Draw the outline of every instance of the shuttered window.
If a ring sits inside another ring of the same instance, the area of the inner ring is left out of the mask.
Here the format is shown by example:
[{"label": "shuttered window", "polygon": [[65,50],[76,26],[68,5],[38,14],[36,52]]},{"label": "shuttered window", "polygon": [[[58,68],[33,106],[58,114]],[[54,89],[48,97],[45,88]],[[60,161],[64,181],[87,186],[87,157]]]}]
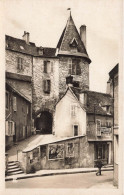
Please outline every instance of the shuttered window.
[{"label": "shuttered window", "polygon": [[72,75],[80,75],[81,74],[80,61],[79,59],[69,59],[68,64],[69,74]]},{"label": "shuttered window", "polygon": [[44,80],[43,82],[43,86],[44,92],[49,94],[50,92],[51,84],[50,80]]},{"label": "shuttered window", "polygon": [[6,128],[5,126],[6,132],[6,136],[11,136],[15,135],[15,123],[12,121],[6,121]]},{"label": "shuttered window", "polygon": [[101,121],[100,120],[96,120],[96,124],[97,136],[101,136]]},{"label": "shuttered window", "polygon": [[74,117],[76,116],[77,112],[77,104],[72,104],[71,107],[71,116]]}]

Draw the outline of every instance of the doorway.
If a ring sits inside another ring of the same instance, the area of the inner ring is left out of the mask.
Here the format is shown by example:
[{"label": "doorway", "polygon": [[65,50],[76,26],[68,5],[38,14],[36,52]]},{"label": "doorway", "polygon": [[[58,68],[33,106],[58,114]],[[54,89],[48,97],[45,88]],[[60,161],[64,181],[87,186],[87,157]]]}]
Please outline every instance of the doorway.
[{"label": "doorway", "polygon": [[36,118],[36,129],[41,131],[39,132],[42,134],[52,134],[52,114],[51,113],[47,111],[43,111],[43,113],[42,111],[39,118]]}]

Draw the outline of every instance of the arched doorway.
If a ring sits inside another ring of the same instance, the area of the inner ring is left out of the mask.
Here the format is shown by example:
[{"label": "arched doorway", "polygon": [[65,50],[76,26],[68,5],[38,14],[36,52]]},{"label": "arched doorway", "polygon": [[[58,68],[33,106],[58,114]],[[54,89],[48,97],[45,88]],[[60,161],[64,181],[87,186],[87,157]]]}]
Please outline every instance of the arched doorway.
[{"label": "arched doorway", "polygon": [[52,114],[51,113],[47,111],[43,111],[43,113],[42,111],[39,118],[36,118],[36,124],[35,122],[36,126],[36,129],[41,131],[39,132],[42,134],[52,134]]}]

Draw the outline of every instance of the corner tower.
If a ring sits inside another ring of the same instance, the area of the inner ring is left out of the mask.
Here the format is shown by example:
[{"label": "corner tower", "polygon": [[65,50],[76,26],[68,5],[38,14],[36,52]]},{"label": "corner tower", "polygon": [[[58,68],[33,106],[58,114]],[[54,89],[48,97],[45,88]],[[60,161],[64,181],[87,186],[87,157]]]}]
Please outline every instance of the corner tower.
[{"label": "corner tower", "polygon": [[[74,83],[73,82],[74,87],[80,87],[81,89],[88,90],[89,88],[89,65],[91,62],[91,61],[86,50],[85,44],[82,40],[86,39],[83,37],[85,39],[81,39],[82,35],[83,36],[81,32],[80,31],[81,36],[80,36],[72,18],[71,13],[68,19],[66,26],[64,29],[57,45],[56,52],[56,54],[59,58],[59,93],[61,94],[65,91],[66,87],[66,77],[70,75],[74,76],[73,77]],[[82,30],[82,28],[79,29]],[[85,37],[85,32],[84,35]]]}]

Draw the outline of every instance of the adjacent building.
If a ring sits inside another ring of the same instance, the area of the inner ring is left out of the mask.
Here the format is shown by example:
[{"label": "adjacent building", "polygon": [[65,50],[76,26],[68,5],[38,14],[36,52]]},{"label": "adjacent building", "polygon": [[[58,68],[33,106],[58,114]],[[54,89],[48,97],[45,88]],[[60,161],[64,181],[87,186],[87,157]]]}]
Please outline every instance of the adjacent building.
[{"label": "adjacent building", "polygon": [[5,124],[6,130],[5,134],[6,138],[5,142],[6,144],[6,148],[10,147],[14,143],[21,140],[25,139],[31,135],[31,129],[32,125],[31,120],[32,119],[31,112],[31,101],[22,93],[14,87],[7,81],[6,82],[6,119]]},{"label": "adjacent building", "polygon": [[114,185],[118,186],[118,171],[119,161],[118,163],[119,159],[119,130],[118,113],[118,94],[119,86],[118,79],[119,75],[118,77],[119,64],[117,64],[109,73],[109,78],[110,76],[108,83],[108,87],[109,85],[108,89],[110,94],[112,95],[114,103],[114,114],[113,125],[114,141]]}]

